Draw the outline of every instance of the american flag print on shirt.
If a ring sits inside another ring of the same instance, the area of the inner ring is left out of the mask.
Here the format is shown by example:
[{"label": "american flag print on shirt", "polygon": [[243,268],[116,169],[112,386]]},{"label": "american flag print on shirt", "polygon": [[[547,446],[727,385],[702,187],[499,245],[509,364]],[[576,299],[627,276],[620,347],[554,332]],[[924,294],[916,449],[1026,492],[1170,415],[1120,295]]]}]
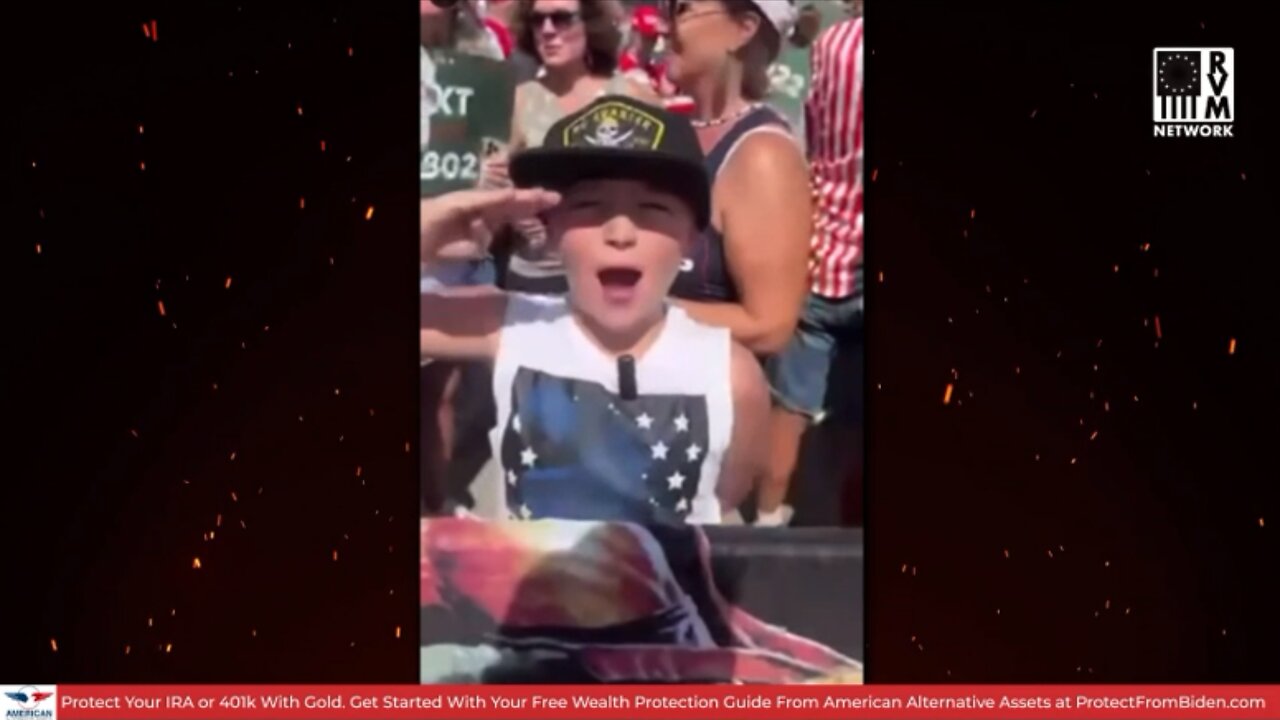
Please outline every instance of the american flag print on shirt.
[{"label": "american flag print on shirt", "polygon": [[810,153],[812,187],[815,198],[814,234],[811,240],[810,267],[811,292],[820,296],[835,299],[849,297],[856,292],[856,274],[863,261],[863,19],[855,17],[827,28],[814,44],[811,57],[811,89],[805,105],[807,142]]},{"label": "american flag print on shirt", "polygon": [[694,395],[642,395],[628,402],[595,382],[560,377],[522,367],[517,370],[512,389],[511,413],[502,437],[501,456],[509,517],[516,520],[548,518],[670,524],[683,524],[692,509],[701,483],[709,436],[706,398]]}]

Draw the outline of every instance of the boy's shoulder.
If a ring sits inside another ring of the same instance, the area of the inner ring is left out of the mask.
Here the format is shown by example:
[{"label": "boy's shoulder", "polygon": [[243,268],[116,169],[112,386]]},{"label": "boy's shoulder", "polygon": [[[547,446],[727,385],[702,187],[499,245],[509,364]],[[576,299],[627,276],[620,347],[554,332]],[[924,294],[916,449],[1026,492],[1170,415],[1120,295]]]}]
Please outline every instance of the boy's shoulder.
[{"label": "boy's shoulder", "polygon": [[682,326],[685,331],[703,335],[721,336],[727,339],[730,338],[730,331],[724,327],[708,324],[696,319],[683,308],[675,304],[668,304],[668,317],[675,320],[677,325]]},{"label": "boy's shoulder", "polygon": [[564,360],[565,346],[570,336],[568,325],[571,321],[567,303],[561,297],[512,293],[503,293],[502,298],[505,304],[501,324],[495,337],[495,356],[500,364],[513,362],[519,365],[530,365],[553,364],[559,359]]}]

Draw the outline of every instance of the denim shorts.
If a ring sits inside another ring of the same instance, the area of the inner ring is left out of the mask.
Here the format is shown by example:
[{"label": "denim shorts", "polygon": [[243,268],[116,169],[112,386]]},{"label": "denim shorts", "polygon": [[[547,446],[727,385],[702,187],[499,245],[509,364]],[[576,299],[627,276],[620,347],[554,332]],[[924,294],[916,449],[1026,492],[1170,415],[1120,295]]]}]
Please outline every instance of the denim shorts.
[{"label": "denim shorts", "polygon": [[[815,423],[821,422],[832,404],[828,394],[833,366],[839,348],[850,345],[844,340],[858,337],[862,334],[864,306],[863,295],[860,290],[847,298],[832,299],[810,294],[803,310],[793,337],[782,351],[766,360],[765,367],[775,403],[787,409],[807,417]],[[862,378],[851,378],[839,385],[860,388]],[[861,343],[852,343],[859,351]],[[860,370],[861,362],[854,366]]]}]

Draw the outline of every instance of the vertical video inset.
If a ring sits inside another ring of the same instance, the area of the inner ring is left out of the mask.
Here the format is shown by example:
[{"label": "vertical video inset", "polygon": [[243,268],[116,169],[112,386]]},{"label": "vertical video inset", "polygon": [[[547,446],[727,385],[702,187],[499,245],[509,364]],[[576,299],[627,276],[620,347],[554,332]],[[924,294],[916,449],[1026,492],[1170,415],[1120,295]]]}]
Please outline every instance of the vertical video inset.
[{"label": "vertical video inset", "polygon": [[863,447],[862,3],[777,0],[422,0],[421,5],[421,320],[422,393],[421,676],[423,683],[786,683],[863,681],[862,451]]}]

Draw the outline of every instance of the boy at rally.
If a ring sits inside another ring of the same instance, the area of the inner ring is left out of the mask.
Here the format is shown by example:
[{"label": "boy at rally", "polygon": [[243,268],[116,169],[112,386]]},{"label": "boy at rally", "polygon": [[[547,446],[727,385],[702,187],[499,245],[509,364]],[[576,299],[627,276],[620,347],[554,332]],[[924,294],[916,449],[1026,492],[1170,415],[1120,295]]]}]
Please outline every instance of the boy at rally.
[{"label": "boy at rally", "polygon": [[519,190],[466,191],[423,202],[423,258],[475,255],[497,225],[541,212],[550,238],[563,253],[569,289],[567,296],[532,296],[502,293],[466,297],[422,296],[420,344],[424,358],[492,361],[497,422],[489,438],[503,472],[506,515],[511,519],[549,518],[669,523],[719,523],[722,509],[736,507],[767,466],[769,394],[759,363],[724,330],[699,324],[666,300],[686,250],[710,218],[710,187],[694,130],[686,118],[623,96],[607,96],[552,125],[544,147],[519,153],[510,164],[512,177]]}]

